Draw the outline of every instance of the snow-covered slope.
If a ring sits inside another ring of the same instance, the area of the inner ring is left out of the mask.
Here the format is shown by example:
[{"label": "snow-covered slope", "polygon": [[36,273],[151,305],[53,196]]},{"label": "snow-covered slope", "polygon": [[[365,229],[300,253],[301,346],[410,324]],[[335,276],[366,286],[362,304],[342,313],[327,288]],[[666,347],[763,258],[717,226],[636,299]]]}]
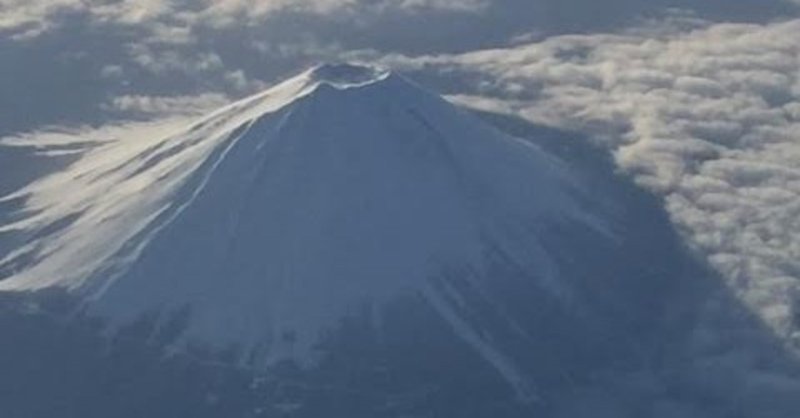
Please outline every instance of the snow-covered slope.
[{"label": "snow-covered slope", "polygon": [[88,312],[124,324],[155,313],[162,321],[182,312],[190,314],[180,343],[200,342],[216,347],[239,346],[243,361],[265,366],[289,359],[308,366],[318,360],[317,344],[347,316],[368,310],[376,330],[382,329],[382,307],[402,298],[420,297],[451,327],[461,340],[482,356],[524,396],[533,396],[529,381],[493,333],[474,318],[488,308],[518,337],[530,338],[528,327],[489,291],[500,264],[530,284],[531,301],[543,298],[556,301],[570,311],[580,311],[583,305],[546,250],[540,233],[566,225],[603,232],[605,227],[582,209],[575,197],[582,193],[559,162],[534,146],[501,133],[392,72],[348,65],[326,65],[314,68],[267,91],[228,106],[174,135],[106,144],[91,151],[64,172],[39,181],[4,200],[23,208],[0,232],[21,244],[0,262],[1,291],[30,292],[57,286],[81,297]]}]

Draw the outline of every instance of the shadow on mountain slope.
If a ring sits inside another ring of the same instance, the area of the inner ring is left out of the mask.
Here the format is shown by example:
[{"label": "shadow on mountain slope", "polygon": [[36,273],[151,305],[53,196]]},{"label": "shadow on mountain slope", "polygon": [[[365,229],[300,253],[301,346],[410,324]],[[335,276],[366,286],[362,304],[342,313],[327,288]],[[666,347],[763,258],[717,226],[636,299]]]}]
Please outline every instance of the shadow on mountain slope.
[{"label": "shadow on mountain slope", "polygon": [[[603,254],[585,243],[572,243],[576,251],[566,257],[580,257],[581,264],[564,263],[578,268],[571,273],[588,277],[606,272],[598,286],[604,286],[614,281],[613,273],[621,267],[608,264],[627,261],[635,265],[630,271],[641,273],[643,289],[630,288],[619,302],[639,306],[626,313],[646,312],[656,306],[661,311],[660,326],[653,322],[653,317],[640,318],[643,332],[658,330],[646,340],[653,344],[645,350],[650,358],[647,368],[653,377],[639,370],[629,375],[612,376],[610,385],[564,393],[566,408],[560,417],[602,416],[603,408],[610,408],[609,416],[624,416],[615,412],[623,403],[635,404],[631,397],[644,392],[659,393],[655,398],[643,396],[653,402],[630,416],[699,417],[784,417],[800,413],[800,363],[793,352],[732,294],[726,283],[700,256],[689,249],[672,225],[660,199],[636,186],[629,178],[617,171],[607,151],[591,145],[589,139],[579,134],[536,125],[515,117],[479,112],[480,116],[502,130],[530,141],[562,159],[578,172],[586,185],[607,196],[608,205],[617,215],[622,238],[617,256],[602,260],[595,259]],[[662,292],[647,292],[646,287],[655,284],[663,285]],[[656,298],[652,300],[637,300],[644,294]],[[588,399],[585,404],[574,399]]]}]

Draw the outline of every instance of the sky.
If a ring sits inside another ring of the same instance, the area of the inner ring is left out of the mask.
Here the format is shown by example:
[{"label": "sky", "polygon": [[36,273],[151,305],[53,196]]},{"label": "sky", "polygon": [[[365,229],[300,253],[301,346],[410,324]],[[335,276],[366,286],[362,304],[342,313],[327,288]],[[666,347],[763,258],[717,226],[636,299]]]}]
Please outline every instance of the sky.
[{"label": "sky", "polygon": [[0,141],[9,144],[76,143],[149,134],[261,90],[317,62],[349,60],[374,62],[399,70],[463,106],[518,116],[535,123],[586,134],[612,154],[620,171],[660,197],[689,246],[721,273],[735,293],[785,341],[800,347],[800,125],[800,1],[796,0],[399,0],[208,0],[0,0]]}]

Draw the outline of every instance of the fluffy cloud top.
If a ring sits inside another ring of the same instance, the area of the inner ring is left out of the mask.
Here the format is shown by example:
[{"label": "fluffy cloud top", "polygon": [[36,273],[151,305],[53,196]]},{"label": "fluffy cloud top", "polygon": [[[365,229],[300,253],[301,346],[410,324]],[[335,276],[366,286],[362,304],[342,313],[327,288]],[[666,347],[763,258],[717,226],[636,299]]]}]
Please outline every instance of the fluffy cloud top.
[{"label": "fluffy cloud top", "polygon": [[386,59],[396,65],[459,73],[474,80],[472,91],[452,96],[465,105],[520,115],[532,121],[570,129],[579,129],[597,137],[612,151],[619,166],[636,177],[637,181],[663,196],[672,218],[689,239],[728,280],[731,288],[780,335],[800,347],[800,46],[800,20],[764,25],[731,24],[709,24],[681,19],[666,25],[614,35],[561,36],[508,48],[449,55]]},{"label": "fluffy cloud top", "polygon": [[146,116],[177,115],[197,115],[212,111],[228,103],[229,99],[224,95],[213,93],[209,93],[195,96],[160,96],[126,95],[116,97],[104,106],[109,110],[117,111],[127,114],[138,114]]},{"label": "fluffy cloud top", "polygon": [[400,1],[330,0],[224,0],[209,2],[198,2],[193,6],[179,0],[124,0],[112,2],[100,0],[0,0],[0,29],[20,33],[24,36],[34,36],[50,28],[56,15],[66,13],[87,14],[97,20],[125,24],[135,24],[164,21],[186,25],[207,24],[214,26],[240,25],[243,20],[252,22],[263,18],[273,13],[286,11],[321,14],[336,12],[363,13],[367,11],[399,11],[416,12],[428,10],[448,10],[470,12],[480,10],[486,6],[486,0],[404,0]]}]

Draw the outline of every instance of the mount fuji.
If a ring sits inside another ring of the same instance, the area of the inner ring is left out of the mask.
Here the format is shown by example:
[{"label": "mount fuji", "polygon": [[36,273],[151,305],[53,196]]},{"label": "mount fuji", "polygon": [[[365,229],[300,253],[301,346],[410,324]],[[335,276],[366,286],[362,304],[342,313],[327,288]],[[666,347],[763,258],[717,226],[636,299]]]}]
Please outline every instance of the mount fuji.
[{"label": "mount fuji", "polygon": [[[561,396],[559,390],[596,377],[609,368],[636,368],[658,356],[664,334],[677,335],[675,324],[685,319],[670,294],[699,287],[677,277],[699,268],[682,256],[667,231],[655,256],[632,234],[630,213],[613,202],[613,193],[634,193],[593,185],[561,159],[540,147],[504,133],[397,74],[377,68],[342,64],[317,66],[264,92],[227,106],[175,134],[108,143],[88,151],[64,171],[42,179],[3,199],[3,205],[16,208],[0,232],[14,244],[0,262],[0,293],[28,298],[38,312],[54,292],[72,301],[60,315],[74,321],[100,321],[107,336],[124,331],[158,348],[159,356],[187,356],[229,366],[280,382],[302,382],[293,394],[262,400],[274,416],[326,416],[319,411],[337,410],[347,416],[441,416],[418,412],[421,405],[449,416],[524,416]],[[370,401],[347,406],[308,387],[325,387],[337,393],[365,385],[374,391]],[[452,404],[466,395],[468,406]]]}]

